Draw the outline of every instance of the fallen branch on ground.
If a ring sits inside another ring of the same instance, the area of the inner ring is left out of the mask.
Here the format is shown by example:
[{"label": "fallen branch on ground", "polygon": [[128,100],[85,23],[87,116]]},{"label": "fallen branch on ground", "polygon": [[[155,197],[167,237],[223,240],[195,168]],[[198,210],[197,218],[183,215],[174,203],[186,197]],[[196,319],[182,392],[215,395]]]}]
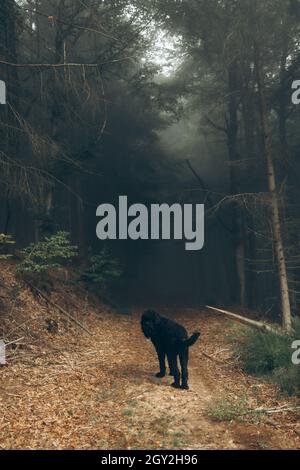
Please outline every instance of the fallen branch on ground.
[{"label": "fallen branch on ground", "polygon": [[272,326],[264,322],[262,322],[255,320],[250,319],[236,314],[225,310],[209,306],[206,306],[206,308],[214,311],[220,314],[227,316],[234,321],[262,330],[269,331],[276,334],[281,335],[285,334],[284,333],[282,329],[278,327]]},{"label": "fallen branch on ground", "polygon": [[65,310],[60,306],[51,300],[50,301],[49,297],[45,294],[39,289],[31,283],[28,281],[26,281],[30,288],[34,289],[40,296],[61,313],[73,322],[83,330],[91,336],[92,336],[92,334],[90,330],[84,325]]},{"label": "fallen branch on ground", "polygon": [[7,343],[5,343],[5,347],[7,347],[7,346],[12,344],[16,344],[23,340],[25,338],[23,337],[16,340],[12,341],[11,341]]},{"label": "fallen branch on ground", "polygon": [[[208,354],[203,351],[201,351],[201,354],[205,357],[214,362],[216,362],[220,364],[224,365],[224,362]],[[227,365],[229,365],[228,363]]]},{"label": "fallen branch on ground", "polygon": [[264,413],[269,414],[285,412],[291,411],[295,411],[300,409],[300,406],[288,406],[286,407],[271,408],[269,409],[259,408],[252,410],[251,410],[248,412],[255,413]]}]

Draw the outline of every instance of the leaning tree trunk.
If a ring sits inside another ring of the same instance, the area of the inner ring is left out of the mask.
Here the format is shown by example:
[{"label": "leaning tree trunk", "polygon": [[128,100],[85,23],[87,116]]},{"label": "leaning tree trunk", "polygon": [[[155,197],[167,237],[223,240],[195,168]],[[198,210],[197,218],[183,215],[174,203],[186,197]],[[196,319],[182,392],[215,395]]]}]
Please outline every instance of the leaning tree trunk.
[{"label": "leaning tree trunk", "polygon": [[286,262],[282,236],[279,204],[276,183],[276,177],[270,134],[268,119],[267,104],[265,92],[263,73],[258,50],[256,50],[256,55],[255,62],[257,77],[257,81],[259,96],[259,106],[260,110],[262,131],[263,149],[267,164],[268,187],[270,195],[271,205],[272,221],[275,251],[278,267],[282,312],[282,316],[283,326],[286,332],[290,332],[292,328],[292,322],[287,273]]}]

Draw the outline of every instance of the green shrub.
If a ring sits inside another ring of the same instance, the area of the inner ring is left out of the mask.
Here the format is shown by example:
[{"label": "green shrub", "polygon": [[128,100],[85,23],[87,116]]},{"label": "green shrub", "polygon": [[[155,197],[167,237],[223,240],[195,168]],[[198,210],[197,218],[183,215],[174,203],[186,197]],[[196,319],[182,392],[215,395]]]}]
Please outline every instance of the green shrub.
[{"label": "green shrub", "polygon": [[244,370],[248,373],[260,376],[266,376],[279,386],[283,392],[289,395],[300,395],[300,365],[292,365],[292,355],[294,351],[292,347],[293,340],[300,340],[300,318],[293,318],[293,333],[290,335],[279,335],[272,332],[265,332],[243,327],[239,327],[229,339],[234,342],[235,348],[243,364]]},{"label": "green shrub", "polygon": [[92,255],[89,260],[89,264],[85,271],[81,274],[81,279],[85,284],[93,286],[99,288],[106,288],[111,282],[119,279],[122,274],[122,270],[119,263],[117,259],[113,257],[109,250],[105,246],[99,254]]},{"label": "green shrub", "polygon": [[17,273],[24,276],[29,275],[37,275],[46,274],[49,270],[53,271],[61,269],[67,261],[77,255],[77,247],[70,245],[69,234],[66,232],[60,231],[53,235],[46,237],[41,241],[37,243],[32,243],[27,247],[21,251],[23,258],[17,269]]},{"label": "green shrub", "polygon": [[283,392],[290,396],[294,395],[300,397],[300,365],[296,365],[290,364],[289,367],[284,367],[277,369],[273,372],[273,377],[274,382],[278,385]]},{"label": "green shrub", "polygon": [[271,374],[274,369],[288,365],[291,363],[291,339],[287,336],[281,336],[271,332],[262,332],[254,330],[247,330],[242,333],[240,340],[236,348],[239,355],[243,363],[245,371],[252,374],[261,375]]}]

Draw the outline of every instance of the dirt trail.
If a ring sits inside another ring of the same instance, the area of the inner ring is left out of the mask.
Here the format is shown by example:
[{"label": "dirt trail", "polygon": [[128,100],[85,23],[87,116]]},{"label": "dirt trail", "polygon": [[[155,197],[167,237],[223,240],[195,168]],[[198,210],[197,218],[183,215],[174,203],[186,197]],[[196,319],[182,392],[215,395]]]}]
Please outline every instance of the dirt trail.
[{"label": "dirt trail", "polygon": [[[294,415],[290,413],[275,415],[260,423],[242,422],[216,422],[207,416],[206,407],[218,397],[230,394],[238,398],[247,393],[250,406],[278,406],[284,402],[278,399],[278,393],[271,386],[243,374],[233,358],[223,334],[232,324],[228,321],[204,311],[188,310],[177,312],[162,309],[162,313],[171,316],[184,324],[190,333],[200,326],[202,337],[190,350],[190,391],[176,390],[170,387],[171,377],[156,380],[157,362],[152,345],[141,335],[139,323],[140,310],[128,316],[103,311],[98,317],[92,313],[84,320],[93,333],[91,338],[75,329],[52,336],[47,333],[41,343],[36,343],[30,354],[25,350],[23,359],[1,370],[0,405],[3,412],[0,418],[0,448],[56,449],[245,449],[300,448],[299,423]],[[49,336],[52,340],[49,347]]]},{"label": "dirt trail", "polygon": [[[252,449],[275,448],[300,448],[299,428],[294,426],[285,415],[286,426],[281,422],[274,419],[267,419],[267,423],[262,422],[258,425],[250,422],[230,422],[222,423],[214,421],[207,416],[207,407],[217,399],[230,395],[237,399],[247,395],[250,404],[254,407],[262,406],[266,407],[279,406],[278,395],[277,391],[268,385],[260,382],[242,373],[238,365],[231,357],[232,353],[225,339],[225,332],[232,327],[232,323],[218,316],[214,316],[205,311],[188,310],[177,312],[166,309],[162,312],[174,318],[186,326],[190,333],[199,327],[203,335],[190,352],[190,388],[188,392],[173,390],[169,385],[173,379],[168,377],[161,380],[152,377],[153,371],[157,370],[156,358],[151,343],[142,344],[144,339],[139,336],[137,331],[136,355],[142,359],[141,364],[148,364],[146,371],[146,380],[152,385],[142,384],[136,389],[138,402],[135,413],[137,422],[145,422],[147,428],[151,427],[153,416],[160,423],[175,446],[182,446],[187,449]],[[135,329],[139,329],[137,318],[135,318]]]}]

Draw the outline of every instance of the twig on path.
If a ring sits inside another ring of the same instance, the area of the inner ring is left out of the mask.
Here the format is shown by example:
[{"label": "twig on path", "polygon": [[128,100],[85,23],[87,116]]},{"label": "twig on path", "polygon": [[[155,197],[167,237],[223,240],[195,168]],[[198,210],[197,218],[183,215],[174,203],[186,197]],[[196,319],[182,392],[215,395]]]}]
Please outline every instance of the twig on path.
[{"label": "twig on path", "polygon": [[274,408],[267,409],[263,408],[259,408],[252,410],[251,410],[248,412],[255,413],[261,413],[272,414],[284,412],[300,410],[300,406],[283,406]]},{"label": "twig on path", "polygon": [[212,361],[216,362],[220,364],[223,364],[223,362],[208,354],[203,351],[201,351],[201,354]]},{"label": "twig on path", "polygon": [[22,337],[16,340],[12,341],[11,341],[7,343],[5,343],[5,347],[7,347],[9,345],[18,343],[24,339],[24,337]]}]

